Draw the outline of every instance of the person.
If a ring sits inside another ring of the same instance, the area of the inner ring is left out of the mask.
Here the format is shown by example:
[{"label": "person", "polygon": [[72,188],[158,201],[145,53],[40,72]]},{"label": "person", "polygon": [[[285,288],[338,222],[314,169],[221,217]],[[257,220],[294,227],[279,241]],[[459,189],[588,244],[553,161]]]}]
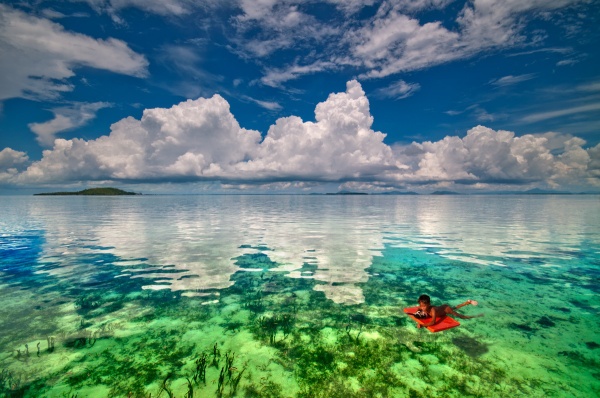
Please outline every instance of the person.
[{"label": "person", "polygon": [[429,322],[422,324],[418,324],[418,327],[425,326],[425,327],[433,325],[437,323],[438,319],[450,314],[463,319],[470,319],[484,316],[484,314],[480,314],[473,316],[468,316],[459,313],[455,310],[470,304],[475,306],[479,303],[474,300],[468,300],[454,307],[447,304],[443,304],[439,306],[432,306],[430,297],[427,295],[421,295],[418,300],[419,309],[415,314],[409,314],[419,318],[432,317]]}]

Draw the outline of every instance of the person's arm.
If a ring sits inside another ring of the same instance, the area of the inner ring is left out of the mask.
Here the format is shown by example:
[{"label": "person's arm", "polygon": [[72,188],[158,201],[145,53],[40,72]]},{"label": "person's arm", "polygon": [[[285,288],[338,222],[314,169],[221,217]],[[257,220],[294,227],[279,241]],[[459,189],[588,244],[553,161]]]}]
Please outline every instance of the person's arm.
[{"label": "person's arm", "polygon": [[454,307],[456,309],[463,307],[469,304],[471,304],[470,300],[467,300],[467,301]]},{"label": "person's arm", "polygon": [[434,308],[432,308],[431,321],[430,321],[427,323],[421,324],[421,326],[428,327],[426,326],[431,326],[435,324],[437,319],[436,309]]}]

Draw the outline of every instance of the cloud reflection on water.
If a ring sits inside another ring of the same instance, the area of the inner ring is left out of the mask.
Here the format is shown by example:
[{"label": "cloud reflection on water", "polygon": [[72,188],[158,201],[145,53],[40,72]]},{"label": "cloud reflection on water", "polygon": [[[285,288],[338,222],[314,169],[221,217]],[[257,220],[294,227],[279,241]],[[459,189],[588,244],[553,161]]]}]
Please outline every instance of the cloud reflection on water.
[{"label": "cloud reflection on water", "polygon": [[[45,238],[39,262],[59,264],[42,271],[61,277],[78,273],[80,255],[109,252],[121,260],[114,263],[133,278],[149,279],[145,288],[188,292],[216,291],[232,285],[231,276],[240,269],[234,259],[244,254],[261,252],[280,265],[270,272],[287,272],[291,278],[312,278],[318,282],[315,288],[337,303],[351,304],[365,301],[359,285],[369,280],[367,269],[387,245],[424,250],[452,259],[480,264],[503,265],[507,259],[543,257],[549,261],[571,258],[589,234],[595,234],[600,223],[597,201],[589,197],[449,197],[235,196],[150,196],[125,198],[56,198],[44,197],[12,199],[9,205],[16,212],[0,228],[15,224],[44,231]],[[315,267],[314,273],[300,271],[307,263]]]}]

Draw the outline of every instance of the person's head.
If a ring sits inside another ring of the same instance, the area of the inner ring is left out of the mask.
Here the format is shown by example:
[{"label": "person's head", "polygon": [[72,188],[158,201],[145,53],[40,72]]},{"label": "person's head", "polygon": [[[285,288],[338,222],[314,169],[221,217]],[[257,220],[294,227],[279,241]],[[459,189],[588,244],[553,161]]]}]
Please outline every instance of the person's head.
[{"label": "person's head", "polygon": [[419,307],[424,308],[426,308],[430,306],[430,297],[427,295],[421,295],[418,300],[419,306]]}]

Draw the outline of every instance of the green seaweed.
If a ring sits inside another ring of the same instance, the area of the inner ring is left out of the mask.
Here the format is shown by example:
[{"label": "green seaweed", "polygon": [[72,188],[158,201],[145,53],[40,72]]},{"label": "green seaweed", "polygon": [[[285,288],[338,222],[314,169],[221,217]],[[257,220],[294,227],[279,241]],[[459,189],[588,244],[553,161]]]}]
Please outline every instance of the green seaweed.
[{"label": "green seaweed", "polygon": [[204,352],[195,362],[196,367],[194,372],[193,379],[196,384],[202,383],[206,384],[206,374],[207,360],[207,356]]},{"label": "green seaweed", "polygon": [[215,343],[213,347],[213,359],[211,365],[218,369],[219,365],[219,361],[221,354],[220,355],[220,350],[218,347],[218,343]]}]

